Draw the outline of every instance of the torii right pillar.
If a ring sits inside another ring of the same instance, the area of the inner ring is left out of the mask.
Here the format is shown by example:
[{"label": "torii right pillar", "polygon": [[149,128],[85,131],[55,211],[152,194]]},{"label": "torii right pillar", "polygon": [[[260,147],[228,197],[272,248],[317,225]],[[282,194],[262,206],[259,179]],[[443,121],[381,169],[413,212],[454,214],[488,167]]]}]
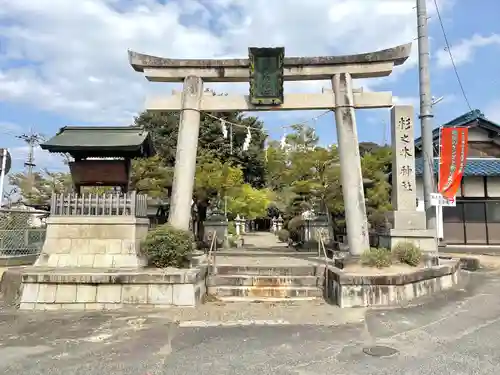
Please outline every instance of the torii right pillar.
[{"label": "torii right pillar", "polygon": [[415,172],[414,120],[414,111],[412,106],[403,105],[392,107],[391,112],[392,164],[392,197],[391,201],[393,209],[389,216],[390,228],[384,233],[380,235],[380,246],[392,249],[398,242],[410,242],[420,247],[422,251],[430,253],[437,253],[436,231],[426,229],[426,223],[425,212],[417,211],[416,177]]}]

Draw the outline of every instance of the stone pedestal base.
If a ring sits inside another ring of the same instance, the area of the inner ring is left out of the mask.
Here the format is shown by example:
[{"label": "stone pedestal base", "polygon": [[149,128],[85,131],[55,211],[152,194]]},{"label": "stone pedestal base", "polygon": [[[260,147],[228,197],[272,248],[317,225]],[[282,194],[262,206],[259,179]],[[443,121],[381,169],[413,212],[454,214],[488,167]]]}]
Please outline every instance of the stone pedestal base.
[{"label": "stone pedestal base", "polygon": [[354,273],[333,267],[328,267],[325,276],[325,294],[327,299],[335,303],[341,308],[352,307],[359,307],[400,305],[416,298],[432,294],[449,289],[457,285],[460,279],[460,262],[456,259],[453,260],[445,260],[439,265],[421,268],[417,267],[412,271],[405,273],[386,273],[382,269],[376,274],[358,272]]},{"label": "stone pedestal base", "polygon": [[140,253],[140,243],[147,235],[149,224],[148,219],[125,216],[110,216],[106,217],[90,216],[54,216],[47,219],[47,232],[42,252],[34,265],[42,267],[82,267],[115,268],[123,267],[136,268],[145,266],[146,260]]},{"label": "stone pedestal base", "polygon": [[414,210],[400,210],[396,211],[391,211],[387,213],[387,218],[393,229],[410,230],[420,230],[426,228],[426,217],[425,212],[418,211]]},{"label": "stone pedestal base", "polygon": [[423,229],[419,230],[403,229],[392,229],[385,233],[379,235],[379,246],[391,249],[400,242],[411,242],[420,248],[422,252],[437,253],[438,249],[438,244],[435,237],[435,231]]},{"label": "stone pedestal base", "polygon": [[194,307],[201,303],[206,293],[206,284],[207,266],[200,266],[195,268],[185,269],[126,269],[78,268],[64,267],[58,268],[28,267],[18,271],[21,284],[19,286],[20,296],[19,309],[24,310],[107,310],[123,308],[128,306],[150,308],[168,308],[173,306]]}]

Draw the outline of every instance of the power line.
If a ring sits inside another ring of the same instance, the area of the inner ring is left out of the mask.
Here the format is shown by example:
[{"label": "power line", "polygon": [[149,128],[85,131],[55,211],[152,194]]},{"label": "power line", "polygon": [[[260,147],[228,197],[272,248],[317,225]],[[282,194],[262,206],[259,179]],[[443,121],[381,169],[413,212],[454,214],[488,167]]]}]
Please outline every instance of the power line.
[{"label": "power line", "polygon": [[463,96],[466,103],[470,111],[473,110],[471,106],[466,93],[455,62],[447,35],[446,30],[445,30],[437,0],[434,0],[434,3],[441,28],[446,46],[446,50],[448,53],[459,85]]}]

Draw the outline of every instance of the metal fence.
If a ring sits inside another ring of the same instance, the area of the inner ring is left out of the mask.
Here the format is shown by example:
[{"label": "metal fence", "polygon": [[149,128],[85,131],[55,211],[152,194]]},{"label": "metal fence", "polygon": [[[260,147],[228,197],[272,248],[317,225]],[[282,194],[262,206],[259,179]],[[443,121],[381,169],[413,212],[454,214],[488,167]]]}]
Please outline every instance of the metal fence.
[{"label": "metal fence", "polygon": [[147,217],[147,195],[137,194],[136,192],[124,193],[114,192],[116,193],[92,194],[77,194],[73,193],[65,194],[53,194],[51,201],[51,209],[50,214],[56,216],[123,216]]},{"label": "metal fence", "polygon": [[49,213],[45,211],[35,211],[8,209],[0,209],[0,258],[5,258],[20,257],[39,254],[43,246],[45,240],[46,228],[45,219]]}]

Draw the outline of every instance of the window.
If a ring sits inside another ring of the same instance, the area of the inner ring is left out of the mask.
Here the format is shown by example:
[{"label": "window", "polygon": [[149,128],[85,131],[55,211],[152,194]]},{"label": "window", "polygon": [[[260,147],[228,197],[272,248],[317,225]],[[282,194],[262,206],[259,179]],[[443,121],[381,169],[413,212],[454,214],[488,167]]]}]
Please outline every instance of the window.
[{"label": "window", "polygon": [[456,207],[443,207],[443,222],[452,223],[460,223],[464,222],[463,209],[463,203],[457,203]]},{"label": "window", "polygon": [[497,201],[493,202],[488,202],[486,203],[487,213],[487,221],[491,223],[500,223],[500,201]]},{"label": "window", "polygon": [[472,223],[484,223],[486,218],[485,202],[468,202],[464,204],[464,214],[465,222]]}]

